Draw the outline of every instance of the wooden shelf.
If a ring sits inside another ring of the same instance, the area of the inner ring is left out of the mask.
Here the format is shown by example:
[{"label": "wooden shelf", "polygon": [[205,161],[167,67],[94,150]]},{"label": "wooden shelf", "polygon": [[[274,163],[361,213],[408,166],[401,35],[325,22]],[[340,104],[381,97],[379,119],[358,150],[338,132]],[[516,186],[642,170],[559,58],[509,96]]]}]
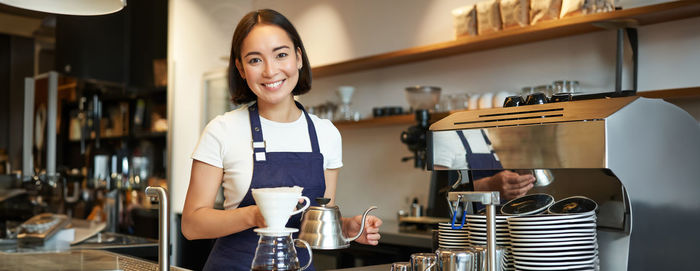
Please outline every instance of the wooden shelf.
[{"label": "wooden shelf", "polygon": [[[394,125],[413,125],[416,123],[414,114],[404,114],[406,115],[389,116],[365,119],[358,121],[348,121],[334,122],[334,124],[338,129],[357,128],[367,128]],[[700,87],[692,87],[688,88],[684,88],[670,89],[650,91],[638,92],[637,96],[648,98],[675,99],[700,98]],[[460,111],[449,111],[451,112],[435,113],[431,114],[431,123],[441,119],[451,114]]]},{"label": "wooden shelf", "polygon": [[651,98],[674,99],[696,98],[700,98],[700,87],[691,87],[687,88],[682,88],[661,90],[651,91],[638,92],[637,95],[642,97]]},{"label": "wooden shelf", "polygon": [[317,78],[364,70],[391,66],[486,50],[575,35],[608,29],[611,25],[647,25],[700,16],[700,1],[676,1],[629,9],[619,10],[611,12],[584,15],[542,22],[530,26],[505,30],[491,34],[460,38],[456,40],[429,45],[410,48],[316,67],[312,68],[313,76]]},{"label": "wooden shelf", "polygon": [[[358,121],[344,121],[334,122],[334,124],[338,129],[351,128],[363,128],[380,127],[394,125],[412,125],[416,123],[415,116],[414,114],[403,114],[405,115],[388,116],[371,118],[365,119]],[[439,120],[454,112],[443,112],[439,113],[430,113],[431,118],[430,121],[431,123],[435,121]]]}]

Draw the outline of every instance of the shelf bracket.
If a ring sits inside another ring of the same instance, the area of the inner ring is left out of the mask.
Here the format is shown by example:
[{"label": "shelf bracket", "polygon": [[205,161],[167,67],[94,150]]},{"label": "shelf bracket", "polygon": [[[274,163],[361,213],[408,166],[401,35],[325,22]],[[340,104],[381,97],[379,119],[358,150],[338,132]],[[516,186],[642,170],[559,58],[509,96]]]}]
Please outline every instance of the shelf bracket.
[{"label": "shelf bracket", "polygon": [[615,20],[591,23],[595,26],[605,29],[613,29],[617,31],[616,59],[615,82],[615,92],[622,95],[622,76],[624,52],[624,37],[626,32],[632,51],[633,85],[630,95],[635,95],[638,88],[638,35],[637,28],[639,24],[637,20],[631,19],[625,19],[621,20]]}]

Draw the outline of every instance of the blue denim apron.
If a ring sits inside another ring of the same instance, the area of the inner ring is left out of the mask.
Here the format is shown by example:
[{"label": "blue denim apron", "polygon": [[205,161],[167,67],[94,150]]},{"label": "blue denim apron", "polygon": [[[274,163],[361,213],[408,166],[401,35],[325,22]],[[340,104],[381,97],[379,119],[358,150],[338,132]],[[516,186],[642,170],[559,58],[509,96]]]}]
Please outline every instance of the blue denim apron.
[{"label": "blue denim apron", "polygon": [[[324,196],[326,187],[324,174],[323,157],[320,153],[316,131],[313,122],[300,103],[294,102],[302,110],[307,122],[309,136],[312,148],[312,152],[266,152],[257,104],[250,105],[249,110],[252,137],[254,168],[250,187],[238,207],[243,207],[256,204],[250,190],[254,188],[297,186],[304,187],[302,194],[312,200],[312,205],[317,205],[313,199]],[[252,228],[241,232],[218,238],[207,260],[204,270],[250,270],[259,237]],[[309,261],[306,249],[297,247],[297,256],[302,267]],[[300,228],[301,213],[291,217],[286,226],[290,228]],[[299,233],[294,233],[292,237],[297,238]],[[307,270],[314,270],[312,264]]]}]

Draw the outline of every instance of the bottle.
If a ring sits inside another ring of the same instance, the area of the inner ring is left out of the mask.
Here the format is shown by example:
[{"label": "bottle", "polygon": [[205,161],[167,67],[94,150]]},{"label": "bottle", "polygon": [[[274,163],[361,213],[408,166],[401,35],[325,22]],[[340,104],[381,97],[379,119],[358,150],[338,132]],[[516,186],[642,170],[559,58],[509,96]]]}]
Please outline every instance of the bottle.
[{"label": "bottle", "polygon": [[423,206],[419,204],[418,203],[418,198],[414,198],[411,205],[410,212],[410,216],[417,217],[418,217],[422,216],[423,208]]}]

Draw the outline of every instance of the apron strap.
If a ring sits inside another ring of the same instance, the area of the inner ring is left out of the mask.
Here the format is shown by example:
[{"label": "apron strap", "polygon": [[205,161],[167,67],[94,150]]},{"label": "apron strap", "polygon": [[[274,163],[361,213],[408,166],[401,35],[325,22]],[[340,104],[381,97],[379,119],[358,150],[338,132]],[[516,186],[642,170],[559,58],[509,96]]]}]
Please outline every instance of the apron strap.
[{"label": "apron strap", "polygon": [[249,112],[249,118],[251,126],[251,131],[252,139],[251,146],[253,150],[254,160],[257,161],[266,161],[265,152],[266,152],[265,147],[266,147],[265,142],[263,138],[262,129],[259,115],[258,110],[257,103],[254,103],[248,108]]},{"label": "apron strap", "polygon": [[307,123],[309,137],[312,149],[312,152],[317,153],[321,152],[320,151],[316,130],[314,125],[310,117],[303,106],[299,102],[295,101],[295,105],[296,104],[298,108],[302,110],[305,116]]},{"label": "apron strap", "polygon": [[472,151],[466,138],[463,132],[464,131],[459,130],[457,133],[466,151],[466,154],[470,156],[471,154],[472,156]]},{"label": "apron strap", "polygon": [[[264,140],[261,124],[260,117],[258,110],[257,103],[253,103],[249,108],[249,118],[251,126],[251,131],[252,139],[251,146],[253,150],[255,161],[265,161],[266,159],[265,155],[266,151],[266,144]],[[320,150],[317,135],[314,125],[310,117],[304,108],[299,102],[295,101],[296,106],[301,109],[306,119],[309,137],[313,153],[320,153]]]}]

